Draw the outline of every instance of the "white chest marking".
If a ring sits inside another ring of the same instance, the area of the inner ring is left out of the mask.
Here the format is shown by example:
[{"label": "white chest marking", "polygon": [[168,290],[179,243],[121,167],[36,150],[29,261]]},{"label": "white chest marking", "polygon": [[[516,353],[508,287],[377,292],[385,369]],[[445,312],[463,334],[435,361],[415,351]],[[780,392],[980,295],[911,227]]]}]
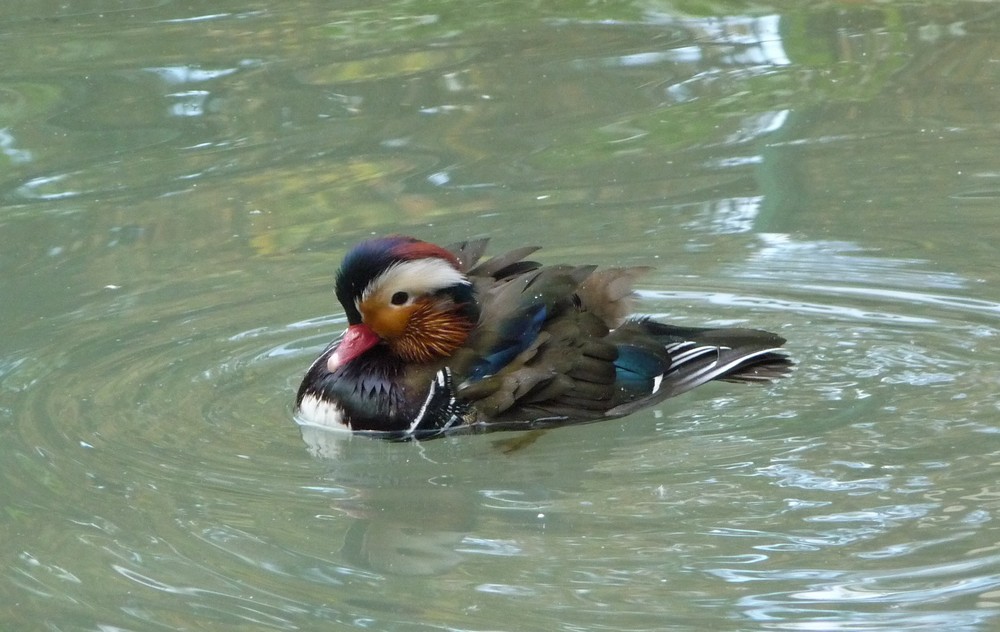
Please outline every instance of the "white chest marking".
[{"label": "white chest marking", "polygon": [[299,417],[307,423],[332,429],[351,431],[352,429],[344,414],[344,410],[336,404],[319,398],[314,395],[305,395],[299,406]]}]

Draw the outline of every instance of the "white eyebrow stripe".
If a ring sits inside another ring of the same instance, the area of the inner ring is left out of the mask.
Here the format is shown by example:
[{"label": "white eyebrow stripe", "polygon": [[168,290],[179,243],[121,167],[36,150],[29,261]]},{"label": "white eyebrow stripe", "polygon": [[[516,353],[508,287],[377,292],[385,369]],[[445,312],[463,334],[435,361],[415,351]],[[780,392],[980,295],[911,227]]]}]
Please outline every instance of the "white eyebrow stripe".
[{"label": "white eyebrow stripe", "polygon": [[447,287],[460,284],[469,285],[469,280],[446,260],[434,257],[400,262],[391,266],[373,279],[364,290],[360,302],[364,302],[377,292],[389,292],[402,291],[419,294],[429,294]]}]

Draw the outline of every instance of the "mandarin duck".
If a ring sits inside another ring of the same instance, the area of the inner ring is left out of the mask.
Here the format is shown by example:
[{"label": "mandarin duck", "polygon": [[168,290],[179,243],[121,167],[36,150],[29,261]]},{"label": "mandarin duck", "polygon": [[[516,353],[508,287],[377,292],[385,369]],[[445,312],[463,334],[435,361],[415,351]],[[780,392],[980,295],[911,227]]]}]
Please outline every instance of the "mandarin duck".
[{"label": "mandarin duck", "polygon": [[298,390],[295,408],[300,423],[367,433],[396,440],[423,439],[456,432],[527,429],[621,417],[714,380],[766,383],[787,373],[793,364],[781,347],[785,339],[775,334],[756,329],[680,327],[628,315],[634,280],[649,268],[635,267],[597,269],[591,265],[545,265],[525,259],[538,248],[524,247],[479,262],[488,240],[469,240],[445,248],[410,237],[390,236],[365,240],[348,252],[336,276],[335,293],[347,316],[348,328],[310,366]]}]

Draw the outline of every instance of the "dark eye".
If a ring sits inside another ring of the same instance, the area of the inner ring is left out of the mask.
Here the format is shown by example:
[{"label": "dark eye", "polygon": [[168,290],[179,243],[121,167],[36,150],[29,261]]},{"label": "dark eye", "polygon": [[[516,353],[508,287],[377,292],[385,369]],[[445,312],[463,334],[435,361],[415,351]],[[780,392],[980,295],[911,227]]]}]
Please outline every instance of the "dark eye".
[{"label": "dark eye", "polygon": [[405,292],[400,291],[393,294],[390,300],[392,304],[397,306],[406,304],[409,299],[409,295]]}]

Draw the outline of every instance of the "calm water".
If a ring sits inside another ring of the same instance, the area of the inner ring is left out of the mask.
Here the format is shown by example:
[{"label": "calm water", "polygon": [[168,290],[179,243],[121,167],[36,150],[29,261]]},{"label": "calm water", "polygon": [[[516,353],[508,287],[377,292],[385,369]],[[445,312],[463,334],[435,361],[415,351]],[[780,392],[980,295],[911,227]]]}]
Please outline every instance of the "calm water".
[{"label": "calm water", "polygon": [[[1000,151],[1000,9],[989,3],[588,3],[345,2],[10,0],[0,5],[0,534],[0,627],[6,630],[628,630],[1000,630]],[[330,278],[346,247],[372,233],[404,232],[442,243],[487,234],[497,250],[532,242],[547,260],[657,266],[642,282],[640,309],[674,323],[749,324],[783,332],[800,366],[792,377],[765,389],[713,384],[624,420],[554,431],[515,451],[497,434],[405,445],[301,432],[291,417],[293,392],[310,359],[344,326]]]}]

